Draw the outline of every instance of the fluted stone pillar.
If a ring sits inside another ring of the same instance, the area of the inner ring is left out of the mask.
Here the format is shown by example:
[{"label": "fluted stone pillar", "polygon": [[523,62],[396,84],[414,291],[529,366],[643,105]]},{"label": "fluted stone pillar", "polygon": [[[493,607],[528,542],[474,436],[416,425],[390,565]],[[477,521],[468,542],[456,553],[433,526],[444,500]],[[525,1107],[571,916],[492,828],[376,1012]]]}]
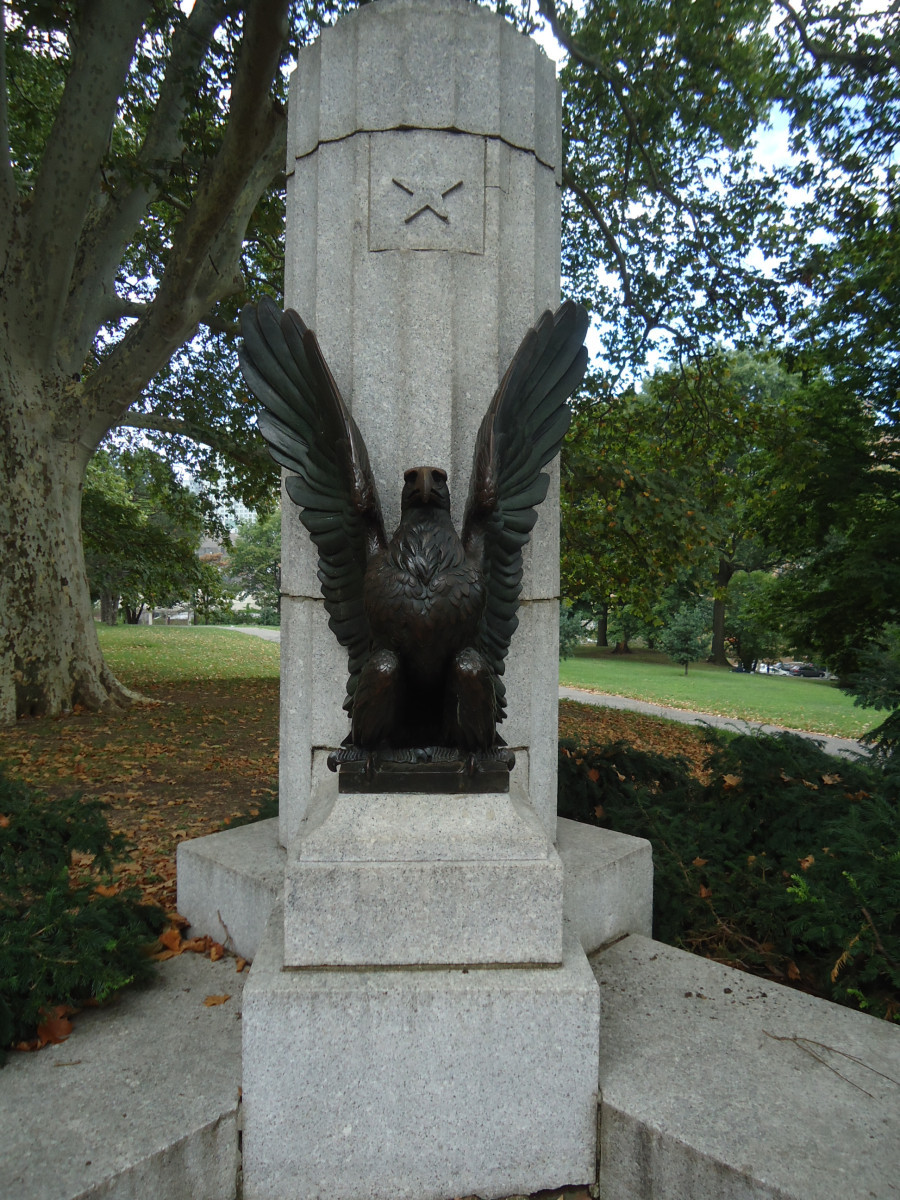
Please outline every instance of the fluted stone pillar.
[{"label": "fluted stone pillar", "polygon": [[[338,22],[301,54],[291,87],[288,155],[286,301],[315,329],[331,369],[367,443],[389,534],[398,523],[403,471],[411,466],[438,465],[448,469],[455,521],[462,522],[477,426],[523,334],[543,310],[559,303],[560,227],[560,120],[555,66],[533,42],[505,21],[465,0],[381,0]],[[282,557],[281,841],[291,845],[325,770],[325,756],[350,730],[343,710],[347,658],[327,627],[316,571],[316,552],[286,497]],[[507,664],[508,717],[500,731],[517,753],[516,779],[552,840],[556,824],[556,731],[558,644],[558,483],[554,484],[542,508],[527,555],[519,621]]]}]

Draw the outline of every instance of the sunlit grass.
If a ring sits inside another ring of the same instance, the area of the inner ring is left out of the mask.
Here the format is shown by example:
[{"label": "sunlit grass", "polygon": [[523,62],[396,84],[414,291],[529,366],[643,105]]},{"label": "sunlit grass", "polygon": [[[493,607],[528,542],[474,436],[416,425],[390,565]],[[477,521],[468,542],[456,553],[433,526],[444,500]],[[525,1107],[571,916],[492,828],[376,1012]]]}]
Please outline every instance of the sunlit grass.
[{"label": "sunlit grass", "polygon": [[563,685],[638,699],[661,705],[773,724],[788,728],[856,738],[879,722],[876,714],[854,707],[853,701],[829,681],[768,675],[748,675],[700,662],[691,664],[688,673],[661,653],[640,650],[628,655],[614,655],[607,649],[585,648],[560,663],[560,681]]},{"label": "sunlit grass", "polygon": [[107,661],[116,676],[127,685],[141,688],[153,683],[166,684],[188,680],[278,678],[280,645],[254,636],[218,627],[139,625],[133,626],[99,626],[100,644]]}]

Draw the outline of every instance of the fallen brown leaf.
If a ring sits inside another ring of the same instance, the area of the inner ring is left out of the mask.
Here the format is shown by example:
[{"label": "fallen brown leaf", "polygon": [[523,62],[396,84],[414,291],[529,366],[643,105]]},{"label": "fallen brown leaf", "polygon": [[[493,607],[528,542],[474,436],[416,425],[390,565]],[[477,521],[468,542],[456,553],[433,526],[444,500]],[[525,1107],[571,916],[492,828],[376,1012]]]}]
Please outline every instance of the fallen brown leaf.
[{"label": "fallen brown leaf", "polygon": [[222,1005],[230,999],[230,994],[224,994],[222,995],[210,995],[206,996],[203,1002],[205,1006],[210,1007]]}]

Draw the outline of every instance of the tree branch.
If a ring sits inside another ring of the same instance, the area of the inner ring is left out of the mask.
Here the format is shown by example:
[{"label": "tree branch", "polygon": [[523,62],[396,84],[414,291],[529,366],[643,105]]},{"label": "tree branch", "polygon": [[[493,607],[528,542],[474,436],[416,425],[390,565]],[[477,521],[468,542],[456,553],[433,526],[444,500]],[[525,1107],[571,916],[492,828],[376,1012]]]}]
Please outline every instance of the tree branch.
[{"label": "tree branch", "polygon": [[73,363],[82,360],[93,338],[105,298],[112,290],[115,273],[125,250],[147,208],[168,182],[169,173],[185,147],[180,127],[190,100],[189,83],[201,66],[211,40],[228,7],[220,0],[196,0],[188,18],[174,30],[170,56],[150,124],[139,152],[130,187],[122,186],[102,195],[85,228],[79,249],[67,305],[68,322],[66,351]]},{"label": "tree branch", "polygon": [[217,453],[221,453],[248,467],[265,463],[271,465],[274,473],[277,469],[261,439],[245,447],[214,428],[183,420],[142,413],[128,413],[118,424],[118,428],[131,428],[186,437],[190,440],[208,447]]},{"label": "tree branch", "polygon": [[624,255],[615,237],[594,200],[581,185],[577,183],[569,169],[563,169],[563,183],[576,197],[591,219],[597,224],[610,251],[615,257],[622,286],[624,303],[629,310],[632,306],[632,297],[630,275]]},{"label": "tree branch", "polygon": [[[287,122],[283,107],[270,99],[270,88],[279,63],[283,37],[283,22],[288,0],[249,5],[232,94],[231,114],[221,147],[197,193],[190,211],[175,233],[166,269],[150,309],[127,333],[85,382],[82,398],[86,412],[114,411],[123,416],[128,406],[177,349],[210,314],[216,302],[242,288],[239,255],[248,220],[270,178],[283,169]],[[262,147],[255,157],[247,148]]]},{"label": "tree branch", "polygon": [[[141,319],[151,312],[151,303],[136,301],[115,294],[106,298],[100,317],[100,322],[105,325],[112,324],[125,317]],[[199,320],[213,332],[235,337],[240,336],[240,327],[238,323],[226,320],[211,312]]]},{"label": "tree branch", "polygon": [[87,0],[79,7],[80,21],[71,54],[71,61],[61,102],[45,148],[28,212],[27,265],[33,297],[32,320],[33,337],[50,359],[55,350],[78,244],[98,178],[100,164],[107,150],[121,90],[149,4],[146,0]]},{"label": "tree branch", "polygon": [[885,75],[896,69],[898,65],[893,55],[880,55],[876,53],[857,50],[850,52],[831,48],[824,42],[813,38],[803,20],[788,0],[774,0],[778,7],[787,14],[788,19],[795,29],[804,50],[817,64],[830,63],[850,67],[862,76]]},{"label": "tree branch", "polygon": [[538,0],[539,9],[549,25],[554,36],[572,58],[589,69],[595,71],[609,87],[626,122],[632,139],[631,143],[647,169],[653,189],[670,203],[676,211],[687,213],[696,233],[700,230],[701,222],[693,210],[662,178],[653,157],[641,136],[636,117],[625,97],[624,82],[621,74],[597,57],[588,53],[562,26],[552,0]]}]

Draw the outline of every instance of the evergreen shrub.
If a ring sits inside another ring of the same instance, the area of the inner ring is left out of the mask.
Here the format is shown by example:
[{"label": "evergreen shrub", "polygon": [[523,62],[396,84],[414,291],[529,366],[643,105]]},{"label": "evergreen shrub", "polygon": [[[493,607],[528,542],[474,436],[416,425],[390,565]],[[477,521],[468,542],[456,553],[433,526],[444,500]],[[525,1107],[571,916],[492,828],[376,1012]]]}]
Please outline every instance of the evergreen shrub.
[{"label": "evergreen shrub", "polygon": [[[100,1003],[128,984],[148,978],[153,968],[146,951],[166,924],[161,908],[142,904],[137,888],[114,890],[111,869],[130,849],[125,838],[111,832],[101,801],[70,797],[56,801],[8,777],[0,766],[0,1065],[7,1047],[34,1039],[38,1027],[61,1004],[77,1009],[87,1002]],[[73,868],[73,855],[79,853],[80,864]]]},{"label": "evergreen shrub", "polygon": [[569,741],[560,742],[559,814],[650,839],[654,854],[654,935],[662,941],[800,986],[827,998],[900,1021],[900,773],[889,764],[853,762],[828,757],[814,741],[789,734],[724,736],[710,733],[703,781],[692,775],[685,761],[639,751],[624,743],[580,747]]}]

